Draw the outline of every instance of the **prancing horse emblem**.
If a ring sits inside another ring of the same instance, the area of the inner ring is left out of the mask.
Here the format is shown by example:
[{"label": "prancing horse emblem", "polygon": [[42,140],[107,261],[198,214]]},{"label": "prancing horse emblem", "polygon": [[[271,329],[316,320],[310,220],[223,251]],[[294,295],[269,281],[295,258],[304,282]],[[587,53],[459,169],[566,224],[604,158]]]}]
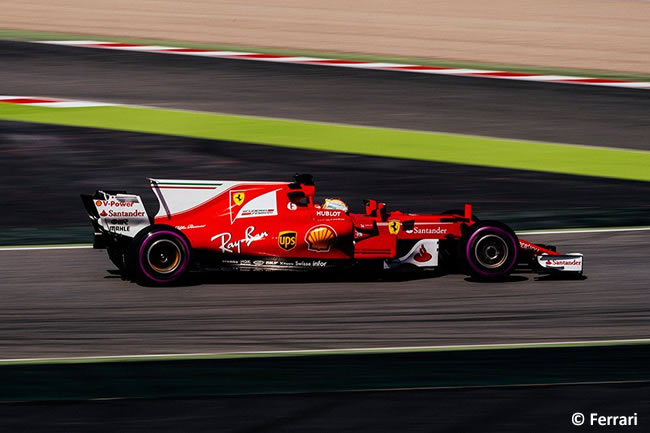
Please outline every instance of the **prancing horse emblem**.
[{"label": "prancing horse emblem", "polygon": [[245,199],[245,193],[241,192],[237,192],[233,194],[233,201],[237,206],[241,206]]},{"label": "prancing horse emblem", "polygon": [[401,228],[401,221],[397,220],[392,220],[388,222],[389,233],[393,235],[397,235],[399,232]]}]

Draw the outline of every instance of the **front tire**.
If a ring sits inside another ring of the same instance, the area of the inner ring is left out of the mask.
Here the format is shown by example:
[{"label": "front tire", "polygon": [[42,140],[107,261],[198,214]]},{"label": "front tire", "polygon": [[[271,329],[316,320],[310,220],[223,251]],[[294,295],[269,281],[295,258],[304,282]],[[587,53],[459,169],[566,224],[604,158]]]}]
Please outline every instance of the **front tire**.
[{"label": "front tire", "polygon": [[501,223],[486,221],[475,225],[467,238],[464,249],[465,257],[470,275],[478,279],[491,280],[504,278],[512,272],[517,262],[519,243],[517,236],[509,227]]},{"label": "front tire", "polygon": [[129,259],[131,269],[136,281],[144,284],[153,285],[169,284],[182,278],[188,270],[191,256],[191,248],[188,240],[181,232],[172,227],[155,225],[144,230],[136,236],[130,247]]}]

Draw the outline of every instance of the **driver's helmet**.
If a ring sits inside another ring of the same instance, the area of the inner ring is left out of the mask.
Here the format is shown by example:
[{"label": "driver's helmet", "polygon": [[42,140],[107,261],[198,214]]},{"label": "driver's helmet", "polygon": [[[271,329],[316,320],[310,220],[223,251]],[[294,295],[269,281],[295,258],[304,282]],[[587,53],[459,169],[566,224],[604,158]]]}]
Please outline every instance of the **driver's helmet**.
[{"label": "driver's helmet", "polygon": [[321,209],[339,210],[343,211],[347,213],[348,211],[348,207],[346,203],[342,200],[337,198],[332,199],[328,198],[329,199],[326,199]]}]

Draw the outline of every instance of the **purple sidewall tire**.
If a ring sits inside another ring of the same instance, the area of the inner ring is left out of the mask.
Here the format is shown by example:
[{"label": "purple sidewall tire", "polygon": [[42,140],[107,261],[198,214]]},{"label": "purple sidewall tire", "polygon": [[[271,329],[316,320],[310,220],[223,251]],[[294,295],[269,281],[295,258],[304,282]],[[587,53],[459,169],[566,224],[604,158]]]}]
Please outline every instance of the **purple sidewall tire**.
[{"label": "purple sidewall tire", "polygon": [[[481,227],[471,234],[466,245],[466,260],[473,272],[479,275],[487,277],[499,277],[507,275],[510,272],[517,262],[517,260],[519,245],[513,234],[508,231],[496,226],[487,225],[482,227]],[[488,230],[501,236],[510,244],[509,246],[513,251],[511,263],[504,269],[502,269],[497,272],[488,272],[478,266],[477,265],[472,258],[472,244],[475,239],[479,237],[481,233],[486,231]]]},{"label": "purple sidewall tire", "polygon": [[[143,241],[139,249],[138,256],[138,265],[142,273],[150,280],[157,283],[169,283],[174,281],[181,277],[185,272],[190,260],[190,249],[186,240],[179,234],[175,232],[167,230],[150,232]],[[181,265],[173,272],[171,278],[165,279],[161,279],[151,275],[144,263],[144,254],[148,245],[153,241],[165,235],[170,236],[180,241],[180,242],[184,249],[185,253],[181,259],[182,261]]]}]

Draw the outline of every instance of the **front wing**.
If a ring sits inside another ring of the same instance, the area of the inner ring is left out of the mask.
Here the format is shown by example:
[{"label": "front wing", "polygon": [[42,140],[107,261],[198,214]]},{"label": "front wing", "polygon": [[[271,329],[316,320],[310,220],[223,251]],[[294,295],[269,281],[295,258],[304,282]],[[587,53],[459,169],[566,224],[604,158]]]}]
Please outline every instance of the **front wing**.
[{"label": "front wing", "polygon": [[528,256],[529,263],[533,271],[541,273],[566,273],[582,275],[583,271],[583,255],[580,253],[572,253],[562,254],[555,251],[555,247],[544,245],[539,245],[520,239],[520,249],[524,256]]}]

